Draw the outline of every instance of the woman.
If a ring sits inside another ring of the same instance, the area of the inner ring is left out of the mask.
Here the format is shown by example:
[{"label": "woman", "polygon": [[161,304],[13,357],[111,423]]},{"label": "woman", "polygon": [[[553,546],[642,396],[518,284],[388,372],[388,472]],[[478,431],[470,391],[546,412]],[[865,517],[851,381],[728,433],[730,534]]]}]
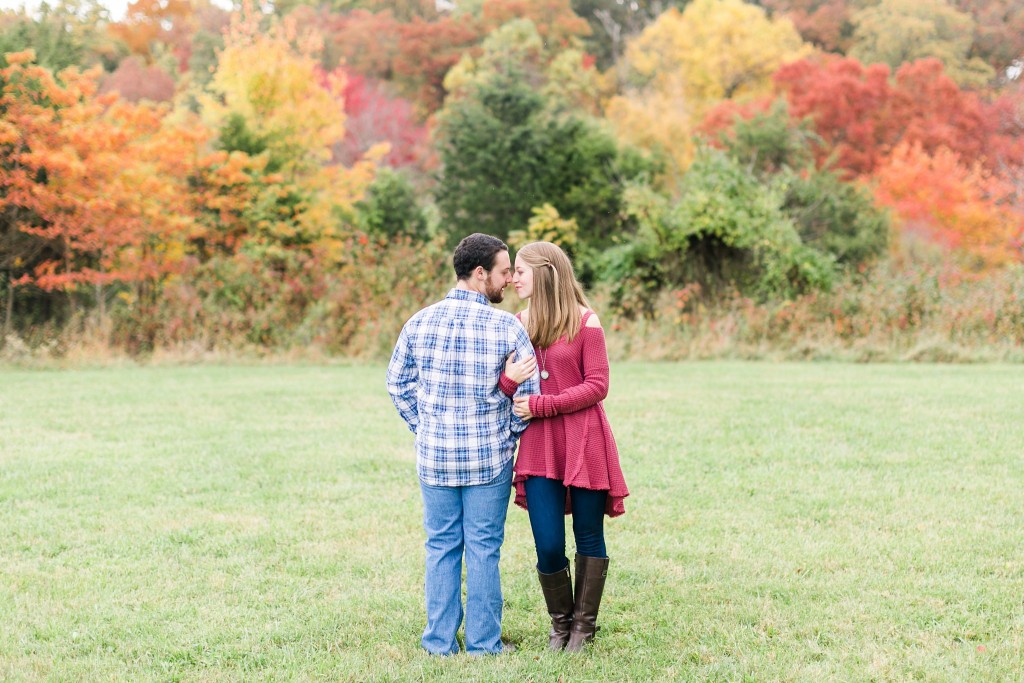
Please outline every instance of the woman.
[{"label": "woman", "polygon": [[[543,241],[525,245],[516,256],[513,283],[520,298],[531,303],[519,316],[533,341],[540,378],[541,394],[514,399],[514,413],[531,421],[521,438],[515,470],[516,503],[528,510],[538,557],[537,570],[552,624],[548,647],[554,650],[578,651],[594,637],[609,562],[603,532],[603,517],[624,514],[623,500],[628,494],[611,429],[601,403],[608,391],[609,367],[603,331],[576,279],[569,258],[557,245]],[[565,514],[572,514],[576,549],[576,582],[574,594],[565,549]],[[501,382],[503,391],[511,397],[517,385],[509,375],[519,379],[512,364]]]}]

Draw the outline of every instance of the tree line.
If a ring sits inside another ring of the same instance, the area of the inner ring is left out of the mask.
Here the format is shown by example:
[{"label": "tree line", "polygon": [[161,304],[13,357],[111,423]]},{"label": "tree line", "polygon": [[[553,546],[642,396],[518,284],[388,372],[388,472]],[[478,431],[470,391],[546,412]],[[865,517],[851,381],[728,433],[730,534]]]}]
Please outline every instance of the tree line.
[{"label": "tree line", "polygon": [[188,341],[214,347],[247,344],[270,349],[312,344],[334,353],[379,353],[404,316],[443,289],[449,278],[445,251],[464,234],[483,230],[517,245],[537,238],[557,241],[573,254],[582,278],[623,320],[667,318],[666,292],[709,303],[737,295],[767,305],[851,286],[871,273],[938,262],[972,279],[1019,268],[1024,254],[1024,99],[1021,88],[1024,12],[1015,3],[936,0],[706,0],[622,3],[600,0],[469,0],[440,7],[434,0],[282,2],[265,12],[247,3],[230,13],[202,0],[136,0],[116,22],[97,4],[66,1],[0,17],[0,288],[4,334],[42,340],[98,325],[111,344],[137,352]]}]

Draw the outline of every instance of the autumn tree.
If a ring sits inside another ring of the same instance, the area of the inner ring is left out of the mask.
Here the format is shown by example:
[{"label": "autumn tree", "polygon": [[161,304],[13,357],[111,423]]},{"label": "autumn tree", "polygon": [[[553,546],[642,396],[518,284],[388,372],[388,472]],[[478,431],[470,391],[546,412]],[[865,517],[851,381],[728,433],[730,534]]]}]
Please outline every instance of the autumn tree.
[{"label": "autumn tree", "polygon": [[205,95],[198,97],[206,123],[220,134],[218,145],[225,153],[240,152],[259,162],[231,161],[231,155],[223,163],[236,163],[232,176],[252,176],[252,197],[243,205],[240,242],[288,267],[290,250],[318,251],[328,261],[341,258],[342,245],[347,235],[346,218],[372,179],[376,160],[387,151],[386,144],[369,150],[365,158],[349,167],[331,163],[334,148],[345,136],[344,102],[345,74],[339,70],[322,76],[316,56],[320,43],[316,35],[298,36],[292,22],[272,23],[268,30],[260,26],[261,17],[249,6],[233,16],[216,71]]},{"label": "autumn tree", "polygon": [[415,102],[420,116],[424,118],[441,107],[445,94],[443,82],[448,70],[457,63],[463,53],[477,44],[484,33],[477,18],[442,16],[432,22],[416,16],[409,22],[398,21],[388,9],[378,12],[359,10],[327,23],[325,30],[330,48],[348,69],[369,77],[392,82],[402,96]]},{"label": "autumn tree", "polygon": [[0,56],[8,52],[20,52],[30,49],[35,52],[37,64],[57,72],[71,66],[86,68],[100,64],[107,69],[113,68],[123,53],[103,28],[108,19],[108,12],[100,3],[89,0],[82,2],[71,0],[60,0],[52,3],[42,2],[37,13],[21,12],[5,12],[0,15]]},{"label": "autumn tree", "polygon": [[942,62],[948,75],[959,85],[980,86],[990,81],[995,71],[980,58],[969,56],[976,25],[970,15],[959,11],[946,0],[888,0],[856,12],[852,18],[855,25],[854,44],[849,54],[864,63],[885,63],[894,71],[904,64],[926,58],[935,58]]},{"label": "autumn tree", "polygon": [[810,117],[822,141],[815,150],[820,163],[832,158],[837,166],[855,174],[870,174],[900,142],[919,143],[929,152],[945,146],[968,158],[976,158],[993,169],[1000,164],[1019,164],[1019,127],[1013,126],[1012,117],[1000,117],[997,110],[1004,105],[985,102],[975,93],[962,90],[945,73],[941,63],[933,59],[903,65],[892,78],[888,66],[878,64],[865,66],[853,59],[828,58],[821,60],[803,60],[783,66],[775,76],[778,88],[788,101],[791,113],[796,118]]},{"label": "autumn tree", "polygon": [[622,94],[611,98],[606,106],[606,115],[622,139],[658,154],[665,161],[670,183],[676,183],[688,166],[694,154],[693,136],[696,126],[711,107],[723,100],[752,98],[772,91],[771,75],[785,61],[797,58],[808,50],[787,18],[768,19],[763,9],[735,0],[695,0],[682,12],[670,8],[630,43],[626,53],[629,75]]},{"label": "autumn tree", "polygon": [[[344,105],[345,134],[342,140],[332,144],[332,158],[343,165],[349,166],[359,161],[376,145],[387,142],[389,149],[382,161],[393,168],[413,166],[424,172],[432,160],[428,142],[428,131],[425,125],[418,123],[412,102],[388,92],[384,83],[338,68],[337,73],[344,73],[344,85],[341,95]],[[319,76],[323,85],[327,85],[328,73],[321,71]]]},{"label": "autumn tree", "polygon": [[783,15],[790,19],[804,40],[826,51],[844,54],[852,43],[854,28],[851,15],[856,6],[848,0],[763,0],[759,3],[771,12]]},{"label": "autumn tree", "polygon": [[1012,210],[1006,201],[1014,191],[1010,184],[987,170],[977,162],[968,160],[945,148],[929,153],[919,144],[903,144],[897,147],[886,163],[875,172],[878,200],[893,208],[899,217],[902,231],[921,235],[960,253],[967,265],[976,268],[999,266],[1024,260],[1024,214]]},{"label": "autumn tree", "polygon": [[997,76],[1004,76],[1008,68],[1015,64],[1019,64],[1024,56],[1024,4],[1013,0],[955,0],[954,4],[960,11],[968,14],[974,19],[974,33],[970,56],[980,58],[993,67]]},{"label": "autumn tree", "polygon": [[203,131],[194,127],[165,125],[163,109],[117,101],[115,96],[96,97],[97,71],[82,73],[70,67],[56,76],[34,63],[31,51],[7,55],[9,66],[2,71],[4,120],[0,135],[4,158],[0,183],[4,214],[12,219],[4,232],[16,231],[37,239],[21,241],[27,251],[47,255],[13,284],[33,285],[45,291],[72,292],[92,288],[102,317],[105,303],[104,287],[118,283],[131,285],[137,297],[153,296],[156,283],[179,270],[192,224],[186,182]]},{"label": "autumn tree", "polygon": [[188,0],[133,0],[127,4],[125,15],[122,20],[111,25],[109,29],[110,33],[125,44],[131,53],[143,57],[147,63],[151,62],[158,44],[174,46],[180,44],[191,33],[193,9],[193,4]]},{"label": "autumn tree", "polygon": [[590,25],[574,11],[570,0],[488,0],[481,5],[477,14],[485,31],[490,32],[511,21],[518,19],[527,19],[533,23],[546,47],[553,52],[576,46],[578,42],[590,35],[592,31]]},{"label": "autumn tree", "polygon": [[113,73],[103,78],[99,93],[117,92],[122,99],[131,102],[145,100],[156,102],[171,101],[175,92],[175,80],[157,65],[146,66],[137,56],[131,56],[122,61]]},{"label": "autumn tree", "polygon": [[513,72],[537,91],[551,110],[597,113],[600,88],[600,76],[593,67],[593,63],[579,48],[579,41],[568,38],[564,44],[551,43],[545,39],[534,22],[529,19],[514,19],[496,29],[488,35],[475,53],[465,53],[447,75],[443,84],[449,97],[458,99],[477,86],[501,75]]},{"label": "autumn tree", "polygon": [[765,94],[771,90],[771,76],[782,63],[804,56],[808,51],[790,21],[783,18],[769,19],[762,9],[738,0],[695,0],[682,12],[669,8],[627,48],[631,83],[664,91],[678,89],[701,112],[717,101]]}]

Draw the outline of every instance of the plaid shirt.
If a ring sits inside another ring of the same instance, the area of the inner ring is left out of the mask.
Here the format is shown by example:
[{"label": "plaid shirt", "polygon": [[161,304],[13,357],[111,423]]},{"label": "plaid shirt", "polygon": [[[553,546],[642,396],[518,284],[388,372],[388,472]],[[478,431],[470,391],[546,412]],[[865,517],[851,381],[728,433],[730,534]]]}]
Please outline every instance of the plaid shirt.
[{"label": "plaid shirt", "polygon": [[[499,389],[498,384],[507,356],[515,350],[518,358],[533,354],[533,347],[523,326],[513,315],[490,306],[486,297],[473,291],[452,289],[444,300],[417,312],[403,327],[387,371],[388,391],[401,416],[415,435],[418,475],[425,484],[435,486],[466,486],[486,483],[494,479],[513,456],[517,438],[528,424],[513,414],[511,400]],[[540,392],[536,374],[520,386],[517,394],[522,395]]]}]

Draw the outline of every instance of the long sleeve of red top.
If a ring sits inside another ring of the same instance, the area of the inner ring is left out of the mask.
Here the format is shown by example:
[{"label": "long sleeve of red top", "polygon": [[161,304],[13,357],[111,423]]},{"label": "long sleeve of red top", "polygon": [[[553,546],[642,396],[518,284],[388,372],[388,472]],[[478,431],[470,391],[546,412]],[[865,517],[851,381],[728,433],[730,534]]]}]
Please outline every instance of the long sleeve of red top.
[{"label": "long sleeve of red top", "polygon": [[[603,329],[599,327],[585,327],[581,330],[582,340],[582,368],[583,382],[568,388],[557,394],[543,394],[530,396],[529,405],[531,413],[536,417],[550,417],[560,414],[570,413],[585,409],[598,403],[607,397],[609,386],[609,365]],[[553,374],[557,372],[566,372],[569,368],[555,366],[547,369]]]}]

